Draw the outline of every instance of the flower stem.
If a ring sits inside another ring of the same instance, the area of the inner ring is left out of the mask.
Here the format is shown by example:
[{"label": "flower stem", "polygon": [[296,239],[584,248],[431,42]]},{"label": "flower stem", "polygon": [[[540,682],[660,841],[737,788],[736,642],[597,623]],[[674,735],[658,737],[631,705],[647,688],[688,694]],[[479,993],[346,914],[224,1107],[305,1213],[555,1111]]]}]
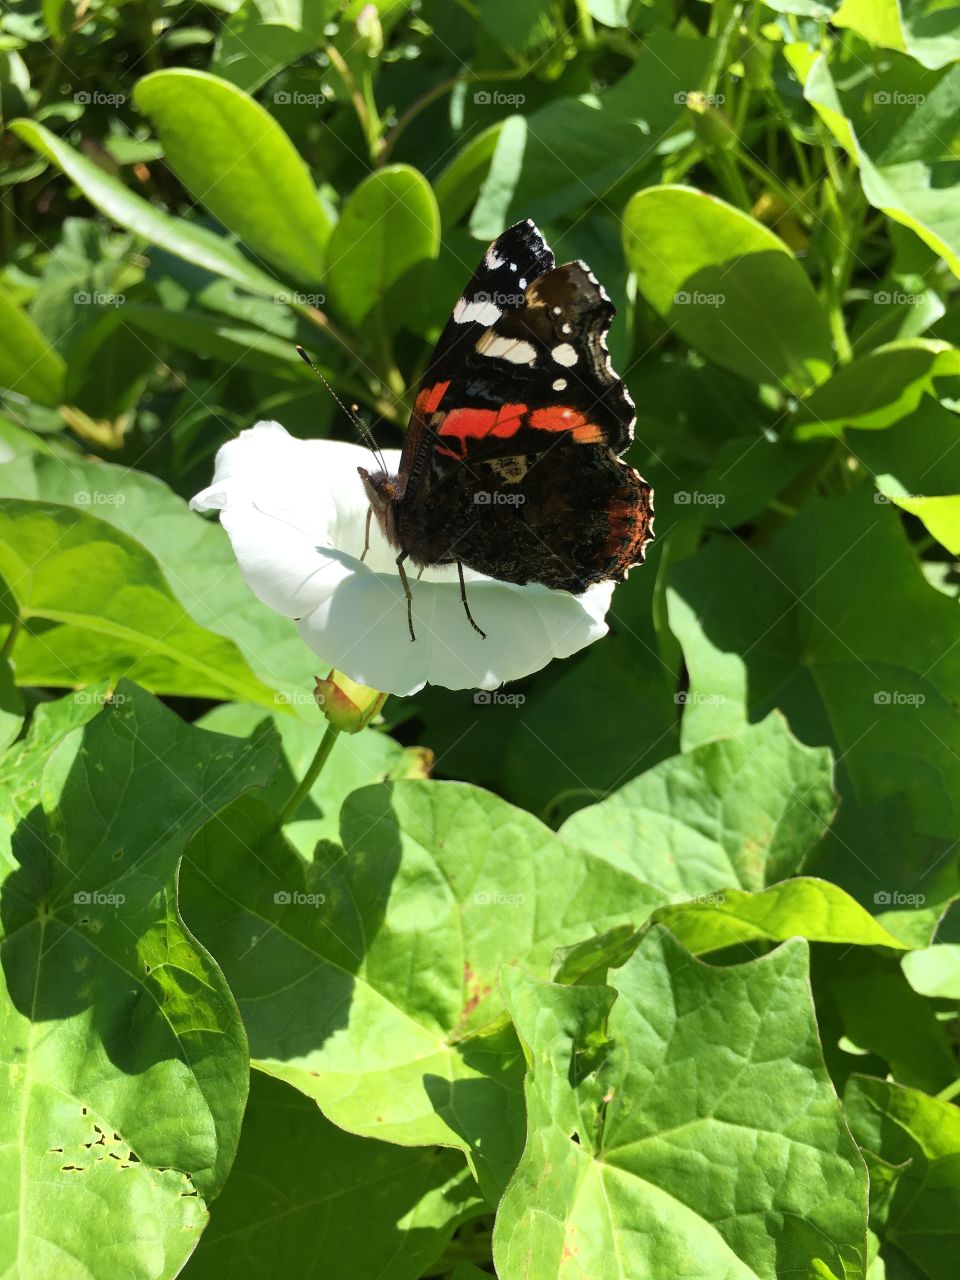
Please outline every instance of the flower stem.
[{"label": "flower stem", "polygon": [[330,755],[340,730],[328,723],[323,737],[313,758],[301,780],[289,798],[282,807],[279,813],[279,821],[281,825],[293,818],[309,794]]}]

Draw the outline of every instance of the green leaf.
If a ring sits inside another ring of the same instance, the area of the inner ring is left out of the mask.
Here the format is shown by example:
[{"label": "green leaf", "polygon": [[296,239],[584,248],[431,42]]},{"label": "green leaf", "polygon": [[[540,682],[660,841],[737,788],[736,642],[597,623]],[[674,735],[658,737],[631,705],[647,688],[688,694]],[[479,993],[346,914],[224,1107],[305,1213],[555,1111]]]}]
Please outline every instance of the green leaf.
[{"label": "green leaf", "polygon": [[762,724],[748,727],[739,736],[708,743],[657,764],[600,803],[578,811],[560,829],[560,838],[633,874],[677,900],[733,886],[756,890],[797,872],[830,823],[836,808],[829,751],[805,747],[794,738],[781,715],[770,715]]},{"label": "green leaf", "polygon": [[116,1274],[150,1279],[175,1276],[195,1244],[206,1218],[205,1202],[221,1188],[236,1148],[247,1087],[247,1045],[240,1019],[221,972],[183,928],[172,880],[185,840],[242,791],[263,781],[274,767],[277,746],[267,736],[242,744],[193,729],[126,681],[110,704],[88,724],[44,740],[45,754],[29,794],[14,808],[4,799],[2,1036],[9,1059],[2,1110],[8,1170],[8,1244],[19,1247],[19,1276],[45,1276],[68,1259],[71,1276],[102,1276],[106,1249]]},{"label": "green leaf", "polygon": [[960,128],[960,66],[954,65],[939,71],[926,71],[909,57],[894,53],[867,65],[856,48],[830,56],[820,55],[811,66],[804,85],[804,95],[859,164],[861,181],[867,201],[896,221],[912,229],[936,253],[944,257],[955,274],[960,274],[960,179],[957,174],[955,150]]},{"label": "green leaf", "polygon": [[853,29],[872,44],[910,54],[926,68],[939,68],[960,60],[960,29],[955,10],[935,0],[844,0],[830,17],[834,27]]},{"label": "green leaf", "polygon": [[840,434],[845,426],[862,430],[887,428],[915,411],[925,393],[936,394],[934,378],[960,374],[960,351],[945,342],[922,339],[905,339],[881,346],[842,367],[798,406],[795,433],[799,439]]},{"label": "green leaf", "polygon": [[638,192],[628,203],[624,216],[624,249],[640,290],[654,308],[694,347],[724,367],[760,383],[783,383],[797,392],[807,390],[826,376],[833,360],[827,317],[805,273],[779,238],[743,212],[703,192],[681,186],[663,186]]},{"label": "green leaf", "polygon": [[0,751],[18,736],[22,727],[24,715],[23,698],[16,684],[8,658],[0,655]]},{"label": "green leaf", "polygon": [[309,171],[288,137],[268,112],[238,87],[204,72],[179,68],[154,72],[139,81],[134,92],[134,105],[150,116],[162,142],[167,162],[183,183],[225,227],[237,234],[253,251],[292,278],[304,282],[318,281],[323,275],[325,246],[332,228],[332,218],[319,199]]},{"label": "green leaf", "polygon": [[354,1280],[367,1276],[385,1280],[415,1280],[437,1259],[458,1223],[476,1213],[482,1202],[459,1154],[427,1148],[407,1149],[353,1136],[327,1122],[313,1102],[279,1082],[254,1071],[236,1161],[199,1246],[183,1273],[184,1280],[224,1280],[254,1273],[262,1280],[308,1275],[322,1250],[324,1280]]},{"label": "green leaf", "polygon": [[756,894],[735,890],[724,890],[702,895],[693,902],[665,906],[655,912],[652,918],[667,926],[694,954],[701,954],[745,942],[759,940],[779,942],[799,935],[811,941],[862,946],[884,946],[898,950],[905,950],[905,944],[887,930],[841,889],[825,880],[804,877],[784,881]]},{"label": "green leaf", "polygon": [[[878,904],[936,904],[957,889],[956,857],[943,848],[933,856],[922,841],[932,838],[953,844],[960,822],[960,722],[956,710],[960,681],[955,604],[927,585],[897,518],[862,485],[838,499],[812,499],[766,548],[755,550],[729,540],[711,542],[672,570],[669,600],[671,625],[681,642],[690,674],[691,697],[684,712],[683,735],[686,747],[726,734],[780,706],[802,742],[829,746],[840,760],[841,819],[847,806],[877,813],[877,829],[866,836],[870,857],[836,846],[834,857],[848,860],[843,872],[835,860],[829,873],[835,878],[856,874]],[[884,805],[903,804],[909,833],[893,837]],[[910,629],[890,626],[891,617],[911,619]],[[852,865],[859,856],[866,878]],[[847,841],[865,838],[848,832]]]},{"label": "green leaf", "polygon": [[[503,124],[491,166],[470,219],[470,230],[479,240],[489,239],[524,216],[543,222],[588,205],[605,202],[618,210],[625,196],[615,194],[618,184],[629,182],[634,190],[639,175],[655,164],[661,149],[669,149],[671,134],[686,113],[685,94],[704,86],[717,45],[713,39],[689,37],[663,28],[653,30],[636,51],[631,69],[602,93],[557,98],[532,111],[520,114],[525,102],[523,81],[517,81],[519,111]],[[489,91],[515,92],[514,85],[491,83]],[[488,99],[476,108],[482,116],[492,105]]]},{"label": "green leaf", "polygon": [[606,1280],[654,1280],[692,1273],[707,1280],[751,1280],[775,1275],[862,1276],[865,1254],[867,1179],[823,1064],[809,985],[806,945],[797,940],[752,963],[716,969],[694,961],[666,932],[655,929],[607,987],[560,987],[532,980],[515,969],[503,971],[504,994],[527,1053],[528,1136],[523,1158],[499,1209],[493,1250],[500,1280],[551,1280],[564,1272]]},{"label": "green leaf", "polygon": [[[845,1095],[845,1109],[854,1135],[867,1154],[872,1169],[881,1163],[890,1171],[884,1203],[873,1205],[887,1260],[893,1267],[905,1258],[917,1268],[917,1275],[933,1280],[953,1280],[960,1266],[960,1114],[956,1107],[894,1083],[857,1075],[850,1080]],[[888,1276],[910,1274],[888,1269]]]},{"label": "green leaf", "polygon": [[329,244],[327,284],[335,306],[346,320],[356,327],[378,306],[383,323],[391,329],[398,327],[402,317],[396,302],[404,295],[409,299],[410,275],[425,262],[437,258],[440,245],[440,218],[436,200],[426,179],[418,171],[402,164],[385,167],[366,178],[346,201]]},{"label": "green leaf", "polygon": [[[10,654],[19,684],[69,686],[126,675],[156,692],[223,698],[236,697],[275,703],[233,644],[196,624],[176,601],[155,560],[138,542],[84,511],[48,503],[0,499],[0,574],[8,582],[23,625]],[[111,494],[99,489],[86,493],[88,506]]]},{"label": "green leaf", "polygon": [[[340,809],[352,790],[387,779],[424,774],[424,759],[415,749],[405,750],[388,734],[369,727],[357,734],[342,734],[335,749],[301,809],[285,827],[286,836],[306,856],[311,856],[319,839],[338,839]],[[270,718],[280,737],[285,767],[278,770],[262,797],[279,811],[305,773],[317,749],[325,724],[312,693],[304,691],[280,697],[281,705],[289,701],[296,707],[308,700],[314,714],[309,720],[275,712]],[[264,708],[249,704],[229,703],[215,708],[197,722],[206,729],[247,738],[264,719]]]},{"label": "green leaf", "polygon": [[252,93],[276,73],[322,45],[328,40],[323,27],[343,9],[342,0],[254,0],[237,5],[231,1],[229,16],[220,30],[216,51],[210,70],[221,77]]},{"label": "green leaf", "polygon": [[222,964],[242,1011],[256,1065],[313,1097],[333,1122],[355,1133],[407,1144],[456,1146],[471,1154],[485,1187],[501,1188],[519,1153],[518,1051],[511,1033],[503,1029],[496,973],[506,959],[546,973],[555,948],[627,919],[639,925],[657,900],[648,888],[602,861],[568,848],[533,817],[478,789],[456,784],[408,781],[356,790],[345,802],[340,821],[342,847],[322,841],[308,864],[273,830],[273,813],[249,800],[231,810],[229,823],[202,832],[189,851],[181,879],[181,901],[189,924]]},{"label": "green leaf", "polygon": [[954,555],[960,553],[960,451],[954,451],[960,436],[960,418],[929,395],[924,395],[913,413],[885,430],[848,437],[848,443],[858,459],[873,475],[879,492],[874,499],[879,502],[885,499],[918,517],[936,539]]},{"label": "green leaf", "polygon": [[4,287],[0,284],[0,330],[4,334],[0,345],[0,386],[46,406],[55,407],[63,402],[66,365],[62,358],[50,345],[41,330]]},{"label": "green leaf", "polygon": [[902,965],[903,971],[912,988],[921,995],[939,999],[960,1000],[960,944],[936,944],[910,953],[903,957]]},{"label": "green leaf", "polygon": [[[256,599],[243,580],[228,538],[218,522],[201,519],[161,480],[146,473],[107,463],[90,463],[71,459],[68,467],[57,459],[34,454],[5,467],[0,474],[0,495],[63,504],[88,517],[89,512],[144,548],[138,555],[154,557],[173,596],[196,623],[237,646],[260,684],[254,697],[262,705],[305,713],[315,726],[322,723],[311,692],[318,661],[289,622]],[[233,697],[243,697],[238,688]]]},{"label": "green leaf", "polygon": [[186,219],[172,216],[154,204],[130,191],[118,180],[93,161],[74,150],[41,125],[28,120],[15,120],[9,128],[25,143],[54,163],[77,185],[90,202],[106,216],[141,237],[196,265],[232,280],[255,292],[275,296],[282,287],[279,282],[246,258],[232,242]]}]

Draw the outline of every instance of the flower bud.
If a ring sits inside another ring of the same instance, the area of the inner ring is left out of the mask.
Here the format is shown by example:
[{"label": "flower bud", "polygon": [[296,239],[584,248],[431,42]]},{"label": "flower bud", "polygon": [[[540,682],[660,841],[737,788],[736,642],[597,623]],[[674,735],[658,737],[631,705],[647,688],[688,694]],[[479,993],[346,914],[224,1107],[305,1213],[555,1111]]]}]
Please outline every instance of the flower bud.
[{"label": "flower bud", "polygon": [[356,19],[356,25],[359,37],[367,43],[368,57],[375,58],[379,56],[383,48],[383,34],[379,14],[375,4],[367,4],[361,10]]},{"label": "flower bud", "polygon": [[380,712],[389,695],[357,683],[333,668],[325,679],[316,676],[314,696],[330,724],[338,730],[349,733],[356,733],[366,727]]}]

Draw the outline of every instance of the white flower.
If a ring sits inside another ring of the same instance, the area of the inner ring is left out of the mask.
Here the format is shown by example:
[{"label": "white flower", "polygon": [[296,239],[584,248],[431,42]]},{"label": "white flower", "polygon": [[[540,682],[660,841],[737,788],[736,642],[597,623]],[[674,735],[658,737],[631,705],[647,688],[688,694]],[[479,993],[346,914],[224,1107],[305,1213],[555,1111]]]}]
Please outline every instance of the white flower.
[{"label": "white flower", "polygon": [[[538,670],[554,658],[568,656],[603,636],[614,583],[601,583],[579,596],[538,585],[517,586],[463,569],[471,611],[488,636],[485,640],[471,628],[460,599],[456,567],[427,568],[419,580],[410,572],[416,641],[409,640],[405,597],[395,563],[397,551],[389,546],[372,520],[368,556],[361,562],[368,505],[357,467],[371,464],[367,451],[347,442],[296,439],[276,422],[261,422],[218,450],[213,484],[191,500],[194,510],[218,510],[247,583],[259,599],[283,615],[296,620],[302,637],[323,661],[371,688],[403,696],[415,693],[428,682],[453,689],[478,688],[489,690]],[[387,467],[395,472],[400,452],[385,453]]]}]

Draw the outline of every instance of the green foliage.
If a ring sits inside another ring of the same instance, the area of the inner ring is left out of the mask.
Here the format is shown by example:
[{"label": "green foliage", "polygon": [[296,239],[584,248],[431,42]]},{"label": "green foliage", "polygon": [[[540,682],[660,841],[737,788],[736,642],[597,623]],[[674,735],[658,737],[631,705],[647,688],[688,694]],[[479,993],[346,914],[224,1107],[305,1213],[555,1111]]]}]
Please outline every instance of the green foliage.
[{"label": "green foliage", "polygon": [[[952,1280],[958,1269],[960,899],[960,421],[960,10],[926,0],[771,0],[765,5],[616,0],[336,3],[331,0],[13,0],[0,11],[0,1013],[3,1062],[0,1270],[24,1280],[323,1275],[331,1280],[661,1280]],[[337,741],[322,773],[311,769],[325,727],[312,685],[331,665],[249,590],[223,528],[188,510],[221,445],[260,419],[303,437],[355,438],[295,349],[301,343],[344,403],[357,405],[383,447],[398,448],[432,343],[491,237],[523,217],[536,218],[561,262],[583,257],[618,307],[609,350],[639,409],[630,461],[656,487],[656,543],[613,598],[607,638],[486,700],[438,688],[387,703],[382,721]]]}]

